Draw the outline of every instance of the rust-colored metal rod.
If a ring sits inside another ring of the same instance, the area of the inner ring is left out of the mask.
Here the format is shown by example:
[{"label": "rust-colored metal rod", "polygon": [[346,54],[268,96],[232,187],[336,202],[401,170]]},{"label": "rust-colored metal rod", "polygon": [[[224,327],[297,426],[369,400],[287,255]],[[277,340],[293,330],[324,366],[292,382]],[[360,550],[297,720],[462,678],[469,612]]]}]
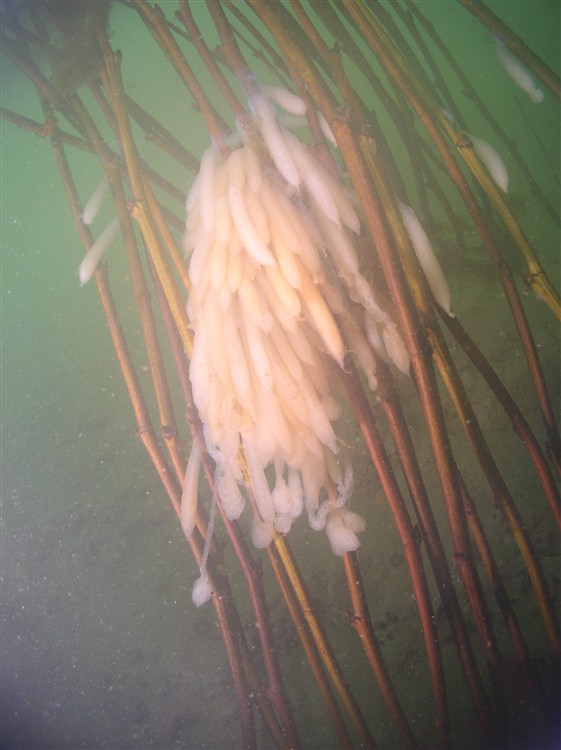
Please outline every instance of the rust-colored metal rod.
[{"label": "rust-colored metal rod", "polygon": [[343,750],[352,750],[353,745],[338,704],[327,676],[319,651],[303,613],[298,598],[295,593],[295,587],[289,579],[277,547],[278,537],[267,549],[271,564],[294,624],[297,633],[300,639],[317,684],[324,700],[332,722]]},{"label": "rust-colored metal rod", "polygon": [[[546,303],[558,320],[561,320],[561,301],[558,291],[554,288],[542,267],[534,250],[493,180],[475,153],[471,138],[466,133],[458,133],[442,112],[438,110],[437,117],[440,125],[470,169],[475,178],[490,200],[520,252],[526,264],[525,281],[531,290]],[[532,360],[537,356],[530,348],[525,339],[525,321],[517,318],[517,291],[510,277],[510,273],[506,273],[507,263],[484,218],[454,160],[448,159],[455,164],[453,169],[449,163],[447,166],[469,209],[491,258],[496,265],[513,313],[526,354],[527,359]],[[447,150],[439,131],[431,121],[429,113],[418,99],[418,103],[425,114],[424,123],[441,154]],[[528,361],[529,368],[534,367],[533,362]]]},{"label": "rust-colored metal rod", "polygon": [[[286,736],[280,724],[267,694],[266,688],[263,684],[254,663],[251,658],[250,650],[244,638],[240,646],[242,663],[251,691],[251,696],[257,707],[266,726],[272,740],[274,747],[279,750],[292,750],[292,746],[287,743]],[[240,628],[240,633],[243,633]]]},{"label": "rust-colored metal rod", "polygon": [[[290,708],[284,687],[270,623],[262,581],[261,572],[252,559],[238,525],[229,521],[220,504],[221,515],[231,542],[246,579],[250,596],[256,619],[256,626],[268,677],[267,697],[274,705],[281,723],[284,736],[284,746],[292,750],[302,747],[292,712]],[[205,472],[208,478],[214,476],[214,463],[207,454],[205,458]]]},{"label": "rust-colored metal rod", "polygon": [[[394,40],[404,54],[408,48],[411,56],[409,63],[423,78],[425,85],[433,85],[442,97],[442,101],[446,102],[446,108],[452,111],[457,122],[463,126],[460,110],[456,105],[442,69],[437,63],[428,45],[417,27],[412,12],[411,3],[407,3],[407,7],[403,7],[398,3],[394,3],[391,7],[392,12],[396,13],[411,35],[420,53],[421,57],[426,63],[434,80],[434,85],[424,73],[423,69],[411,51],[411,46],[400,33],[399,39],[392,35]],[[380,4],[375,4],[373,8],[376,15],[380,13]],[[452,58],[450,54],[447,59],[448,64]]]},{"label": "rust-colored metal rod", "polygon": [[[415,134],[410,110],[398,106],[387,90],[382,85],[370,62],[362,52],[332,6],[320,0],[312,0],[310,3],[321,20],[330,30],[337,42],[337,46],[352,60],[354,64],[367,78],[370,86],[394,122],[397,130],[401,135],[403,146],[408,152],[419,198],[424,205],[427,201],[425,184],[428,171],[423,159],[425,154],[434,159],[433,153],[424,142],[420,142],[421,150]],[[407,194],[402,175],[395,162],[393,151],[389,146],[386,137],[377,124],[378,114],[372,107],[371,100],[361,91],[360,96],[356,92],[356,99],[361,101],[361,107],[351,105],[354,128],[362,133],[371,133],[375,139],[378,154],[382,155],[395,192],[404,198]],[[337,2],[335,9],[346,18],[345,9]],[[435,191],[439,190],[436,180],[432,180],[429,186]],[[332,58],[334,53],[325,51]],[[440,190],[440,198],[442,203],[442,190]],[[402,98],[397,90],[397,97]]]},{"label": "rust-colored metal rod", "polygon": [[315,613],[312,601],[307,591],[289,546],[284,538],[277,535],[274,541],[275,547],[302,613],[309,628],[322,662],[341,700],[361,738],[365,748],[376,749],[377,745],[368,726],[364,716],[347,682],[323,628]]},{"label": "rust-colored metal rod", "polygon": [[[185,191],[177,188],[153,169],[143,162],[143,170],[150,183],[156,186],[166,193],[183,208],[185,203]],[[182,232],[184,231],[184,218],[180,219],[173,214],[174,219],[170,219],[170,223]],[[168,209],[162,208],[169,213]]]},{"label": "rust-colored metal rod", "polygon": [[[549,640],[554,653],[561,654],[561,643],[559,637],[559,629],[547,587],[544,574],[538,558],[534,552],[529,538],[525,531],[525,527],[504,480],[498,469],[488,448],[474,411],[462,385],[448,351],[438,340],[433,340],[433,350],[441,373],[462,424],[493,493],[494,500],[505,516],[511,527],[514,537],[517,542],[528,571]],[[481,637],[486,635],[482,632]]]},{"label": "rust-colored metal rod", "polygon": [[176,273],[186,291],[190,289],[190,284],[187,267],[183,258],[172,235],[168,225],[164,219],[163,207],[157,203],[151,190],[147,190],[146,195],[148,206],[150,211],[156,228],[170,258]]},{"label": "rust-colored metal rod", "polygon": [[180,48],[163,19],[161,11],[157,11],[144,0],[131,0],[134,6],[171,64],[183,82],[187,86],[204,118],[208,129],[215,142],[222,148],[226,148],[225,139],[226,126],[206,95],[205,91],[194,74]]},{"label": "rust-colored metal rod", "polygon": [[[276,655],[265,598],[259,571],[253,561],[237,524],[230,522],[224,512],[218,496],[218,505],[222,518],[247,582],[256,619],[256,623],[269,682],[269,686],[266,692],[266,700],[262,697],[257,702],[263,718],[277,747],[287,749],[301,747],[297,731],[284,689],[280,669]],[[187,403],[186,415],[193,435],[204,444],[201,425],[194,405],[179,336],[176,330],[173,334],[173,349]],[[203,458],[203,466],[208,485],[212,494],[215,494],[214,481],[214,462],[206,451]],[[248,652],[244,658],[246,673],[255,682],[255,668]],[[162,299],[168,319],[168,328],[173,318],[162,293]],[[272,704],[276,709],[282,724],[280,724],[271,709]],[[251,665],[251,671],[248,671],[248,661]]]},{"label": "rust-colored metal rod", "polygon": [[[147,247],[173,314],[174,320],[187,352],[191,352],[191,333],[183,299],[162,248],[159,236],[146,197],[146,192],[150,189],[143,177],[142,166],[133,138],[131,127],[124,100],[124,94],[120,72],[118,58],[111,50],[107,39],[101,34],[100,43],[104,52],[106,86],[118,124],[121,135],[124,156],[134,201],[130,212],[139,224]],[[155,201],[152,205],[153,210],[158,209]]]},{"label": "rust-colored metal rod", "polygon": [[[366,595],[356,554],[353,552],[344,554],[343,560],[347,582],[353,608],[353,614],[349,616],[351,624],[357,633],[381,692],[385,704],[405,748],[418,748],[419,746],[405,715],[385,664],[374,630],[366,602]],[[441,736],[441,747],[450,747],[450,736],[445,737]]]},{"label": "rust-colored metal rod", "polygon": [[435,627],[431,601],[420,551],[420,535],[417,528],[412,525],[391,465],[387,456],[366,398],[350,356],[345,357],[344,381],[353,410],[356,415],[368,449],[396,523],[404,551],[415,595],[425,643],[432,681],[435,701],[438,733],[444,746],[448,745],[451,732],[444,673],[438,635]]},{"label": "rust-colored metal rod", "polygon": [[465,330],[457,318],[451,318],[446,315],[440,315],[443,321],[485,381],[502,407],[510,421],[513,430],[518,436],[528,451],[533,461],[549,505],[559,528],[561,531],[561,504],[558,490],[544,454],[537,440],[528,423],[512,397],[490,364]]},{"label": "rust-colored metal rod", "polygon": [[125,94],[126,105],[129,112],[146,133],[147,139],[151,139],[151,134],[156,134],[159,138],[158,143],[168,154],[181,163],[188,169],[194,173],[198,172],[199,166],[199,160],[189,152],[187,148],[174,137],[172,133],[133,99],[129,95]]},{"label": "rust-colored metal rod", "polygon": [[249,70],[246,62],[237,44],[221,3],[217,3],[207,0],[207,6],[212,19],[220,38],[221,53],[230,67],[236,74],[242,86],[247,86],[247,81],[244,80],[244,76]]},{"label": "rust-colored metal rod", "polygon": [[544,708],[548,709],[549,701],[541,683],[536,674],[524,636],[504,585],[485,531],[477,513],[475,505],[464,484],[462,482],[462,496],[471,533],[486,571],[497,601],[513,641],[516,657],[525,670],[525,673],[532,682]]},{"label": "rust-colored metal rod", "polygon": [[[51,121],[49,117],[42,123],[0,106],[0,118],[12,123],[24,130],[44,138],[50,138]],[[85,151],[93,153],[94,151],[93,147],[84,139],[63,131],[58,128],[57,133],[57,138],[62,142]]]},{"label": "rust-colored metal rod", "polygon": [[295,750],[302,746],[285,691],[273,638],[260,571],[252,560],[242,535],[238,526],[229,521],[223,513],[223,518],[235,551],[247,581],[250,596],[256,617],[256,626],[268,677],[267,697],[274,705],[281,724],[285,742],[285,746],[291,750]]},{"label": "rust-colored metal rod", "polygon": [[[467,525],[463,516],[463,508],[458,507],[453,487],[449,487],[453,503],[451,513],[449,500],[447,504],[456,549],[460,548],[466,551],[458,559],[465,561],[471,560],[471,555],[467,530]],[[375,180],[375,194],[384,206],[383,213],[388,221],[392,221],[392,228],[395,234],[400,236],[403,243],[403,227],[397,217],[385,180],[370,157],[368,162],[370,166],[370,173]],[[437,435],[440,435],[441,455],[447,442],[442,412],[435,394],[436,384],[433,389],[429,387],[428,394],[428,401],[433,403],[425,409],[425,418],[438,427]],[[481,608],[477,596],[479,588],[476,569],[471,561],[468,567],[465,563],[463,569],[463,578],[474,612]],[[481,683],[477,676],[477,672],[466,662],[466,673],[476,707],[484,714],[485,701],[481,688]],[[425,350],[418,337],[415,349],[411,349],[413,363],[417,359],[420,367],[420,358]],[[402,305],[407,301],[402,292],[402,297],[398,300],[398,305]],[[443,473],[441,463],[437,455],[437,468]],[[414,278],[415,271],[408,272],[408,278]],[[363,139],[367,149],[369,149],[368,139]],[[381,240],[381,235],[376,233],[377,242]],[[430,373],[430,362],[427,361],[426,366]],[[427,305],[426,301],[422,306],[426,311]],[[368,203],[368,210],[372,209],[372,204]],[[448,473],[446,481],[453,475]],[[385,226],[381,222],[379,227]],[[453,464],[450,468],[454,471]]]},{"label": "rust-colored metal rod", "polygon": [[[431,336],[432,347],[441,375],[482,470],[492,491],[494,500],[511,525],[514,536],[518,543],[530,577],[549,640],[554,653],[561,654],[561,643],[559,639],[559,630],[542,569],[538,559],[533,551],[524,525],[505,482],[491,454],[474,410],[468,398],[450,354],[441,337],[434,331]],[[483,619],[476,623],[485,649],[493,661],[496,647],[492,634],[488,628],[483,629],[489,616],[482,610],[479,616]]]},{"label": "rust-colored metal rod", "polygon": [[[270,42],[250,20],[245,14],[240,11],[235,2],[231,0],[223,0],[223,4],[228,10],[233,15],[240,21],[250,34],[262,47],[266,51],[268,58],[261,54],[255,49],[251,47],[253,54],[260,59],[277,75],[288,72],[286,62],[283,57],[278,54],[276,50]],[[244,38],[244,43],[249,44]]]},{"label": "rust-colored metal rod", "polygon": [[78,132],[83,134],[82,124],[73,107],[58,91],[48,78],[42,74],[32,59],[27,57],[15,41],[2,36],[1,41],[2,54],[6,55],[35,86],[39,96],[47,100],[52,108],[59,111]]},{"label": "rust-colored metal rod", "polygon": [[[208,566],[207,571],[214,594],[211,599],[215,609],[225,645],[230,668],[236,690],[242,734],[242,741],[244,750],[257,750],[257,741],[254,716],[246,672],[243,665],[242,651],[243,635],[238,613],[234,606],[231,592],[225,576],[221,577],[216,576],[213,566]],[[202,545],[197,559],[199,561],[202,554]]]},{"label": "rust-colored metal rod", "polygon": [[212,76],[216,84],[221,95],[225,100],[236,118],[245,115],[245,111],[238,100],[226,78],[217,64],[213,55],[208,48],[191,12],[187,0],[179,0],[179,5],[180,9],[178,15],[188,32],[205,66]]},{"label": "rust-colored metal rod", "polygon": [[405,416],[395,388],[389,367],[380,360],[377,364],[377,373],[379,381],[379,399],[390,427],[406,480],[434,575],[439,591],[460,662],[471,695],[475,697],[484,696],[485,690],[478,669],[464,616],[457,597],[445,552],[424,483]]}]

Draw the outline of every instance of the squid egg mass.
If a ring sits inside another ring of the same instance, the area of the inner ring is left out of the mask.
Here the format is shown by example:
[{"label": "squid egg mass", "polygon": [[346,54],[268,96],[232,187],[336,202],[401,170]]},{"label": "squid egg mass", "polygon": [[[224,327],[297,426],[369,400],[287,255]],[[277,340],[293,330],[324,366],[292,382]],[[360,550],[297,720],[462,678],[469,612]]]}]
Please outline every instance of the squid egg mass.
[{"label": "squid egg mass", "polygon": [[[333,425],[342,410],[330,390],[334,370],[343,366],[346,348],[335,314],[351,318],[351,307],[344,294],[336,293],[324,270],[322,258],[327,252],[342,284],[365,315],[367,306],[374,309],[387,343],[386,355],[404,372],[407,368],[405,347],[390,316],[378,306],[360,270],[352,239],[360,230],[360,220],[344,184],[329,174],[306,144],[281,127],[264,91],[253,100],[254,125],[262,139],[260,149],[246,143],[224,155],[213,144],[203,155],[199,174],[187,200],[188,212],[184,242],[189,258],[189,273],[192,284],[187,308],[195,338],[190,373],[196,405],[202,420],[207,450],[216,459],[216,484],[227,517],[236,518],[245,504],[237,483],[246,484],[253,511],[252,538],[256,547],[267,547],[275,532],[286,533],[305,507],[312,528],[325,528],[333,551],[337,556],[356,549],[365,523],[356,513],[346,517],[343,511],[351,490],[336,492],[343,474],[337,455],[340,447]],[[358,358],[364,365],[369,384],[375,388],[373,351]],[[274,462],[276,481],[271,489],[265,469]],[[353,340],[368,348],[367,334],[355,334]],[[280,93],[272,89],[270,96],[278,102]]]}]

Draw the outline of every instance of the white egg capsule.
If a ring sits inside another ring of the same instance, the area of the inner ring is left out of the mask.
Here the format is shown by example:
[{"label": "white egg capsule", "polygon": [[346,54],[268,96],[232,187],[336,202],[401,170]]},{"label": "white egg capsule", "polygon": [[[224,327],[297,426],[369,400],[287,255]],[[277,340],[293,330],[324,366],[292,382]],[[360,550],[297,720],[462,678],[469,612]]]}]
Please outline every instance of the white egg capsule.
[{"label": "white egg capsule", "polygon": [[98,213],[105,197],[109,189],[109,183],[107,177],[104,175],[85,207],[82,216],[82,220],[85,225],[90,225]]},{"label": "white egg capsule", "polygon": [[79,274],[80,286],[84,285],[92,278],[103,255],[111,244],[119,229],[119,222],[117,216],[113,220],[103,231],[87,253],[79,267]]},{"label": "white egg capsule", "polygon": [[504,162],[494,147],[482,139],[471,134],[468,134],[472,142],[474,150],[476,154],[487,170],[495,183],[503,192],[508,193],[509,181],[509,176],[507,168]]},{"label": "white egg capsule", "polygon": [[188,538],[192,535],[196,521],[198,498],[198,489],[199,477],[202,455],[202,447],[197,439],[194,438],[191,450],[185,473],[180,508],[180,522],[185,535]]},{"label": "white egg capsule", "polygon": [[283,109],[290,114],[300,116],[305,115],[307,109],[306,104],[302,99],[292,92],[284,87],[280,86],[270,86],[265,88],[265,90],[269,98]]},{"label": "white egg capsule", "polygon": [[496,53],[498,61],[519,88],[528,94],[532,102],[537,103],[541,103],[544,98],[544,93],[536,83],[529,72],[515,56],[497,39],[496,42]]},{"label": "white egg capsule", "polygon": [[196,607],[198,608],[208,601],[209,601],[213,593],[210,583],[205,573],[201,573],[200,577],[195,582],[192,591],[192,600]]},{"label": "white egg capsule", "polygon": [[416,255],[435,299],[450,317],[454,317],[451,307],[451,296],[447,282],[439,262],[433,250],[430,242],[414,211],[407,205],[400,203],[399,207],[405,227],[408,233]]}]

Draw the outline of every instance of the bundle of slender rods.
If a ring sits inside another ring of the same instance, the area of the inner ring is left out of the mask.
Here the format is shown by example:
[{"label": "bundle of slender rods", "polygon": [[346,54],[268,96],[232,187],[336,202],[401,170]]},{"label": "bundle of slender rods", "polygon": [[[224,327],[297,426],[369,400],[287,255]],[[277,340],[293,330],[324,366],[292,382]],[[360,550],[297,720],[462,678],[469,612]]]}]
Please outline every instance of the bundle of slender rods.
[{"label": "bundle of slender rods", "polygon": [[[3,109],[2,118],[49,140],[86,253],[95,244],[66,154],[75,148],[95,155],[103,167],[115,207],[152,378],[157,414],[151,416],[112,294],[107,264],[97,265],[95,281],[143,443],[178,517],[188,445],[177,422],[186,413],[193,439],[204,445],[202,426],[192,399],[188,371],[193,337],[185,305],[190,283],[181,247],[186,187],[199,169],[199,157],[189,152],[188,134],[195,128],[206,131],[223,154],[230,153],[237,124],[248,118],[247,73],[254,67],[305,102],[312,147],[319,155],[330,150],[318,112],[335,138],[338,163],[355,195],[362,222],[361,261],[391,302],[394,316],[408,350],[418,410],[432,458],[421,466],[405,413],[399,380],[385,361],[377,361],[375,396],[364,388],[349,345],[339,375],[399,533],[422,631],[433,692],[435,731],[443,748],[455,744],[432,586],[443,609],[483,743],[492,746],[508,700],[498,679],[483,680],[482,663],[495,678],[505,667],[505,649],[514,656],[523,684],[549,720],[553,699],[544,688],[478,510],[454,455],[444,410],[452,404],[498,510],[504,516],[531,585],[527,605],[538,612],[552,661],[558,660],[561,649],[552,593],[508,480],[498,468],[456,364],[460,349],[486,384],[525,449],[542,491],[535,501],[548,523],[561,528],[561,512],[557,483],[561,463],[559,433],[532,330],[511,265],[503,252],[505,237],[516,250],[526,286],[548,305],[552,321],[560,318],[561,303],[532,245],[464,130],[461,111],[431,55],[426,39],[436,48],[524,174],[539,208],[558,225],[559,217],[512,141],[508,139],[424,14],[422,4],[315,0],[309,2],[217,1],[156,4],[133,0],[125,4],[132,25],[142,23],[181,82],[181,95],[193,103],[193,125],[183,123],[175,134],[130,96],[123,83],[121,54],[110,45],[110,5],[83,2],[84,17],[68,17],[56,1],[3,5],[3,52],[34,84],[44,117],[42,122]],[[544,423],[538,436],[458,317],[442,314],[420,269],[397,202],[409,193],[427,220],[431,214],[429,191],[454,228],[460,201],[496,272],[523,350],[529,383]],[[276,748],[300,748],[296,711],[289,705],[256,553],[239,524],[221,512],[222,523],[245,577],[261,651],[250,650],[225,566],[223,546],[211,543],[206,568],[237,696],[243,747],[257,747],[256,718],[259,714]],[[287,537],[277,533],[259,560],[268,558],[342,748],[378,746],[366,707],[356,698],[337,659],[337,644],[330,643]],[[376,603],[367,598],[359,563],[361,550],[341,556],[349,593],[349,623],[357,634],[402,747],[418,747],[421,742],[402,706],[373,626]],[[529,48],[481,3],[464,1],[466,24],[473,14],[522,62],[549,97],[559,98],[559,80]],[[191,175],[179,187],[157,172],[138,152],[146,137]],[[369,99],[373,100],[405,142],[415,185],[408,187]],[[61,46],[79,32],[88,55],[81,80],[69,81]],[[198,504],[195,532],[188,539],[195,560],[200,564],[209,521],[203,503]],[[180,399],[171,391],[162,353],[171,352],[182,390]],[[491,610],[503,616],[510,643],[500,648]],[[367,96],[355,88],[349,69],[361,69],[371,85]],[[435,521],[434,487],[438,479],[447,524]],[[204,450],[201,462],[213,497],[214,461]],[[400,31],[405,25],[418,43],[414,50]],[[399,476],[388,455],[397,455]]]}]

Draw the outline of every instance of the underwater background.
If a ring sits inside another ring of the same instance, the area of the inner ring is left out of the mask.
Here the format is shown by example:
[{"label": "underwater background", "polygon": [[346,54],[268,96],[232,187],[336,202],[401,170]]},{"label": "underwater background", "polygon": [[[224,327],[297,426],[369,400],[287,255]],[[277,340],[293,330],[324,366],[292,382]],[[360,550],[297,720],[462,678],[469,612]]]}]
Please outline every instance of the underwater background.
[{"label": "underwater background", "polygon": [[[190,589],[198,573],[176,517],[141,444],[94,285],[79,288],[77,270],[83,253],[48,142],[1,120],[2,504],[1,570],[2,585],[1,750],[58,750],[80,748],[238,748],[241,740],[234,692],[220,632],[210,607],[194,608]],[[408,715],[417,713],[422,742],[433,745],[430,686],[415,678],[423,660],[423,648],[398,536],[375,477],[357,459],[355,504],[369,523],[359,554],[368,588],[376,598],[375,625]],[[474,85],[519,146],[547,195],[559,197],[560,106],[549,93],[538,107],[512,88],[496,61],[492,36],[456,3],[426,1],[419,4],[446,41]],[[444,228],[438,247],[462,322],[493,355],[493,362],[538,430],[540,421],[527,389],[524,362],[494,273],[476,239],[467,237],[465,248],[454,248]],[[399,748],[369,677],[361,677],[362,652],[346,617],[347,599],[340,562],[331,554],[325,537],[312,533],[300,519],[290,537],[329,632],[336,639],[343,668],[349,673],[382,746]],[[208,134],[190,127],[191,109],[171,71],[131,11],[115,3],[110,16],[113,49],[122,49],[124,85],[199,156],[208,144]],[[318,693],[304,689],[312,678],[289,620],[272,593],[270,607],[283,671],[306,749],[338,747]],[[560,5],[557,1],[487,3],[554,71],[559,71]],[[514,169],[509,197],[555,286],[560,282],[560,240],[557,228],[542,214]],[[527,516],[559,607],[559,548],[540,507],[533,513],[534,481],[512,455],[500,456]],[[526,295],[530,319],[541,321],[537,338],[554,405],[559,413],[559,324],[540,301]],[[32,117],[40,117],[34,89],[4,57],[1,66],[2,105]],[[125,325],[136,325],[126,265],[118,241],[106,257]],[[84,203],[102,177],[95,157],[69,152]],[[456,738],[458,747],[473,748],[469,701],[459,687],[451,707],[454,721],[466,730]],[[485,425],[499,454],[506,423],[489,411]],[[534,748],[532,717],[522,722],[514,746]],[[175,174],[165,162],[171,181],[186,190],[191,179],[179,165]],[[143,372],[141,332],[130,337],[139,371]],[[539,652],[543,631],[529,623],[529,642]],[[107,205],[94,224],[99,230],[112,216]],[[497,517],[495,529],[499,545],[505,531]],[[516,593],[523,601],[525,581],[521,582]],[[358,441],[349,422],[347,438]],[[505,539],[504,560],[513,552]]]}]

